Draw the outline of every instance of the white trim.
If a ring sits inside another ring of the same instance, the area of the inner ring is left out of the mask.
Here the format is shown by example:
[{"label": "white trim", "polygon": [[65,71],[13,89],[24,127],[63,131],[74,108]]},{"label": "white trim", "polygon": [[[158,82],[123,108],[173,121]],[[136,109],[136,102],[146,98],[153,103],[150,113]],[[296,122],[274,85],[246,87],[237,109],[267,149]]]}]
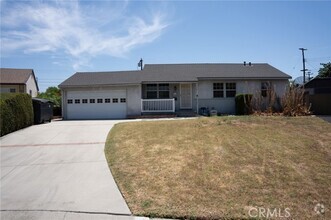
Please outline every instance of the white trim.
[{"label": "white trim", "polygon": [[175,100],[173,99],[141,99],[141,111],[142,113],[147,112],[175,112]]},{"label": "white trim", "polygon": [[[190,83],[181,83],[180,86],[180,109],[192,109],[192,84]],[[183,107],[182,102],[183,98],[182,100],[182,85],[189,85],[189,89],[190,95],[189,99],[190,103],[190,107],[186,106],[187,107]]]}]

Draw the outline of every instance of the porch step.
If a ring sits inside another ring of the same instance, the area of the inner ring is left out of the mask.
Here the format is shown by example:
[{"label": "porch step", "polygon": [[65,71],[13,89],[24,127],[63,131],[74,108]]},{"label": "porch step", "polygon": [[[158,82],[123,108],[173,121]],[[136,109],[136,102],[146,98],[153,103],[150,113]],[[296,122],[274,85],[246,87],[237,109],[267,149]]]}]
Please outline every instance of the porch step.
[{"label": "porch step", "polygon": [[127,118],[132,119],[139,119],[156,118],[167,118],[184,117],[195,117],[199,116],[194,112],[190,111],[177,111],[179,112],[171,113],[144,113],[141,115],[130,116]]},{"label": "porch step", "polygon": [[139,115],[137,116],[131,116],[127,118],[130,119],[147,119],[162,118],[174,118],[177,116],[175,115]]},{"label": "porch step", "polygon": [[177,117],[197,117],[198,116],[195,112],[189,111],[179,111],[177,112],[176,113]]},{"label": "porch step", "polygon": [[142,113],[142,115],[130,116],[129,119],[140,119],[157,118],[173,118],[178,116],[174,113]]}]

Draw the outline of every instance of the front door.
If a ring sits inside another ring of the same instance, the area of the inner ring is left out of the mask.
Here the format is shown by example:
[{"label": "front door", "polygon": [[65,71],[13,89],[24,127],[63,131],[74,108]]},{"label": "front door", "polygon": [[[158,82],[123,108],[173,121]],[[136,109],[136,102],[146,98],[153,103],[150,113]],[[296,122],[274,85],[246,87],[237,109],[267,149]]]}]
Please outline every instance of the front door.
[{"label": "front door", "polygon": [[192,84],[180,84],[180,108],[183,109],[192,109]]}]

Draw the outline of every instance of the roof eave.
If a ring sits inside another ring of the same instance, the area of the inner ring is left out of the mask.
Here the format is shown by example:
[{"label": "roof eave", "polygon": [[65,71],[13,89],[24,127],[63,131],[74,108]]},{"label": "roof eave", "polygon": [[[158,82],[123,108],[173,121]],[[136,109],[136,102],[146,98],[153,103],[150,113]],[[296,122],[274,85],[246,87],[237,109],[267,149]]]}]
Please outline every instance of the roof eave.
[{"label": "roof eave", "polygon": [[26,85],[26,83],[2,83],[1,81],[0,85]]},{"label": "roof eave", "polygon": [[287,80],[293,78],[291,77],[198,77],[198,80],[267,80],[265,79],[272,80]]},{"label": "roof eave", "polygon": [[119,86],[130,86],[139,85],[142,83],[121,83],[117,84],[100,84],[84,85],[61,85],[61,84],[57,86],[61,89],[64,88],[85,88],[98,87],[102,87]]},{"label": "roof eave", "polygon": [[197,80],[177,80],[173,81],[169,80],[161,80],[163,81],[157,80],[146,80],[141,82],[143,83],[141,84],[150,83],[195,83],[199,81]]}]

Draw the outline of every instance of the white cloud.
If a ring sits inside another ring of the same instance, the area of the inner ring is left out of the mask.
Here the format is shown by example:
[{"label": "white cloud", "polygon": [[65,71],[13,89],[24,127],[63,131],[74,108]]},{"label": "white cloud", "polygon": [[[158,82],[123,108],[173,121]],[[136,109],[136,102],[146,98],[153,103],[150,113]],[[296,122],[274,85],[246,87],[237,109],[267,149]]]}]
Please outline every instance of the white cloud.
[{"label": "white cloud", "polygon": [[100,8],[92,4],[87,4],[76,1],[56,1],[52,2],[48,1],[42,2],[38,1],[25,3],[23,2],[12,4],[8,3],[2,4],[1,25],[2,32],[1,37],[2,53],[8,53],[18,51],[22,51],[26,53],[51,52],[56,53],[65,53],[71,57],[73,61],[73,67],[76,69],[85,65],[89,65],[89,58],[104,54],[117,57],[122,57],[139,45],[152,42],[159,37],[167,26],[164,20],[163,15],[159,14],[152,16],[148,19],[131,15],[126,10],[127,2],[100,2],[97,4],[103,4]]}]

